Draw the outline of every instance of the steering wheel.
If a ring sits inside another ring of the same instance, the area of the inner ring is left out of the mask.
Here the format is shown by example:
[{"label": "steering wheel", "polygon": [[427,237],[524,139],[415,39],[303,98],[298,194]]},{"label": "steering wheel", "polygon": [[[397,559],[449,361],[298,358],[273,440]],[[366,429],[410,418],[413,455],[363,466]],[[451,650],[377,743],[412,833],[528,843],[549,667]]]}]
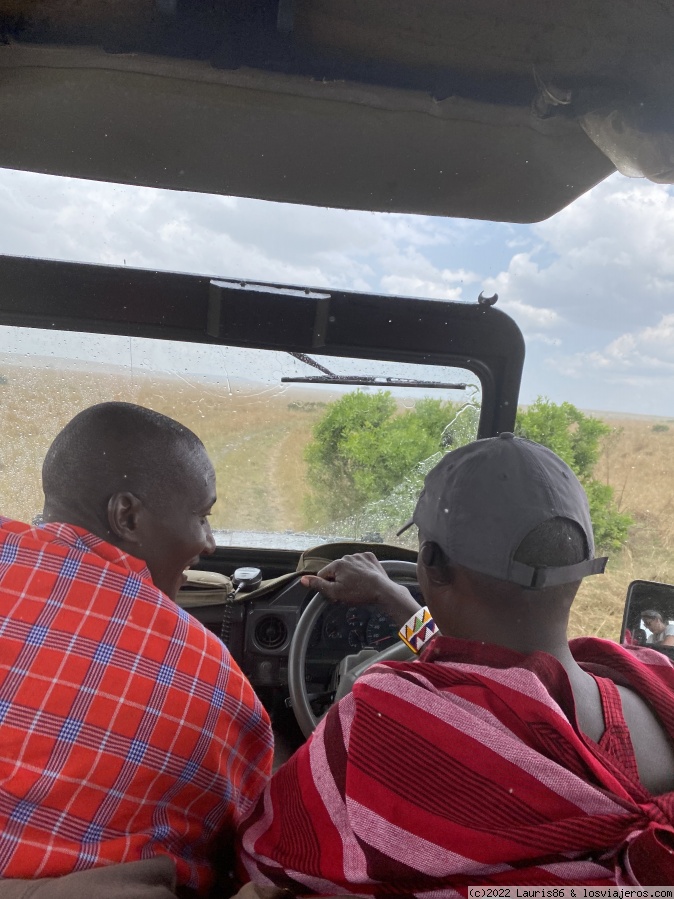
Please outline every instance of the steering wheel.
[{"label": "steering wheel", "polygon": [[[322,594],[316,593],[309,602],[302,615],[294,632],[289,650],[288,663],[288,679],[290,699],[297,722],[305,737],[309,737],[316,727],[319,721],[312,709],[307,692],[305,674],[306,654],[312,632],[315,625],[327,606],[331,605]],[[358,676],[373,664],[388,660],[406,660],[415,656],[412,652],[402,641],[380,652],[375,650],[363,651],[365,658],[348,672],[342,679],[337,693],[336,700],[347,694]],[[382,561],[382,566],[393,581],[397,577],[416,577],[416,563],[403,561]]]}]

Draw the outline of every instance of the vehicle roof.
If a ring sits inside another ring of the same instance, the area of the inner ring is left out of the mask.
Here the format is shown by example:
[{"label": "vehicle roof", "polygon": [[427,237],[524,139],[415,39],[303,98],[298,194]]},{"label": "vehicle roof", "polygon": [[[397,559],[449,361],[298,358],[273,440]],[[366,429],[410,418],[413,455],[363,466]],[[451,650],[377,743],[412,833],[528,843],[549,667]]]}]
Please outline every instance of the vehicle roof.
[{"label": "vehicle roof", "polygon": [[615,170],[577,121],[587,110],[626,100],[659,109],[674,83],[674,20],[671,3],[643,0],[638,7],[623,0],[578,0],[533,4],[527,0],[330,0],[223,0],[197,3],[180,0],[0,0],[0,166],[98,180],[328,206],[524,222],[546,219]]}]

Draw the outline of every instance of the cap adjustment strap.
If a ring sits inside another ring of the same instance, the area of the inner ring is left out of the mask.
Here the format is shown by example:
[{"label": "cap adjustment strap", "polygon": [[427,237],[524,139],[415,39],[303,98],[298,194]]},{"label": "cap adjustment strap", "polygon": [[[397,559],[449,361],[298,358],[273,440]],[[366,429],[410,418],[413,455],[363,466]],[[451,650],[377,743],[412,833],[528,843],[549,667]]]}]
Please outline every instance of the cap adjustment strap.
[{"label": "cap adjustment strap", "polygon": [[516,561],[511,562],[509,581],[527,588],[538,589],[572,583],[580,580],[587,576],[604,572],[609,557],[601,557],[580,562],[573,565],[553,567],[545,567],[535,568]]}]

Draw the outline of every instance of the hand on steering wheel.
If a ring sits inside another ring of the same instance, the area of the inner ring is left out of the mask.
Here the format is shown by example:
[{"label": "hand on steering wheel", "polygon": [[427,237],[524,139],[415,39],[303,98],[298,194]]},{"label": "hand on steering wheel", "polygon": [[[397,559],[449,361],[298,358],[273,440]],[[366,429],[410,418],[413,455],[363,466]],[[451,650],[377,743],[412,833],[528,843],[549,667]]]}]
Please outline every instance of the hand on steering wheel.
[{"label": "hand on steering wheel", "polygon": [[[392,561],[380,563],[372,553],[359,553],[331,562],[316,575],[302,575],[302,584],[320,589],[306,607],[294,632],[289,651],[288,664],[288,678],[290,698],[297,721],[305,737],[310,736],[319,720],[313,712],[307,693],[305,675],[306,652],[314,626],[330,602],[340,601],[351,605],[364,604],[376,604],[400,627],[419,607],[407,589],[390,579],[394,577],[416,577],[416,565],[410,562]],[[349,673],[350,683],[372,664],[389,659],[403,660],[412,657],[411,651],[401,642],[379,653],[371,652],[367,659]]]},{"label": "hand on steering wheel", "polygon": [[[420,607],[407,589],[391,580],[388,573],[392,571],[391,566],[395,566],[395,572],[399,575],[405,573],[415,575],[416,566],[412,563],[396,562],[386,562],[382,564],[372,552],[365,552],[348,555],[329,563],[315,575],[303,575],[300,582],[305,586],[313,588],[331,603],[337,602],[352,606],[363,605],[375,605],[392,620],[399,629]],[[403,565],[409,566],[407,571],[402,570]]]}]

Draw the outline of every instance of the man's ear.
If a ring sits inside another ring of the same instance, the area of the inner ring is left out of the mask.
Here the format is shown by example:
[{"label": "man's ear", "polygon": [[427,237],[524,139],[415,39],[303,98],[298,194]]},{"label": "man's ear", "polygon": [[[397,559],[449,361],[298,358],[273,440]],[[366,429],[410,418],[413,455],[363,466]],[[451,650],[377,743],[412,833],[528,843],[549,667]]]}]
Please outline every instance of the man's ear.
[{"label": "man's ear", "polygon": [[125,492],[113,494],[108,501],[107,515],[109,528],[113,535],[119,539],[132,544],[139,542],[138,533],[139,517],[143,507],[142,501],[132,493]]},{"label": "man's ear", "polygon": [[426,541],[420,546],[419,555],[419,561],[423,566],[429,583],[435,585],[446,585],[451,582],[454,573],[449,562],[440,547],[434,542]]}]

